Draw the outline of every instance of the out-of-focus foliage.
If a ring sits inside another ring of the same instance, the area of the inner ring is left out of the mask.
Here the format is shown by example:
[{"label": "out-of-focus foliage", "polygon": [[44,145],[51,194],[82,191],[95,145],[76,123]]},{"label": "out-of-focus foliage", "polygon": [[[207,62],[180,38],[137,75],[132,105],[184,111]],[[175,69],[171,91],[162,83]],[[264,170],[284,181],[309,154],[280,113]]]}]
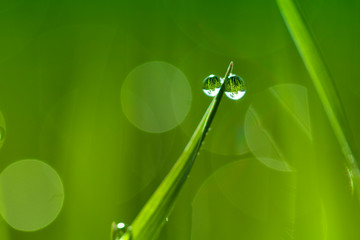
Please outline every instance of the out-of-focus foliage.
[{"label": "out-of-focus foliage", "polygon": [[[53,1],[41,0],[27,1],[18,0],[0,2],[0,110],[2,114],[0,118],[0,175],[11,164],[24,159],[37,159],[51,166],[61,179],[64,191],[64,203],[58,216],[49,226],[33,232],[14,230],[2,216],[0,222],[0,240],[28,239],[45,240],[109,239],[111,221],[131,222],[170,169],[185,146],[211,100],[201,91],[203,79],[211,74],[221,76],[230,59],[236,64],[233,73],[243,77],[248,93],[239,101],[223,100],[191,173],[159,238],[172,240],[221,238],[228,239],[357,239],[359,235],[360,208],[352,188],[344,157],[309,75],[289,34],[275,1],[147,1]],[[315,0],[297,1],[307,25],[311,30],[334,81],[348,120],[353,150],[357,155],[360,142],[360,114],[358,110],[360,81],[360,51],[358,44],[360,37],[360,5],[357,1]],[[158,62],[172,66],[185,82],[179,85],[179,94],[160,91],[177,91],[176,82],[156,80],[156,72],[149,72],[147,82],[156,93],[147,92],[144,85],[126,90],[125,81],[137,67],[150,62]],[[130,96],[136,96],[131,114],[136,119],[143,119],[148,125],[155,119],[172,124],[160,131],[144,131],[130,120],[124,110],[124,91]]]}]

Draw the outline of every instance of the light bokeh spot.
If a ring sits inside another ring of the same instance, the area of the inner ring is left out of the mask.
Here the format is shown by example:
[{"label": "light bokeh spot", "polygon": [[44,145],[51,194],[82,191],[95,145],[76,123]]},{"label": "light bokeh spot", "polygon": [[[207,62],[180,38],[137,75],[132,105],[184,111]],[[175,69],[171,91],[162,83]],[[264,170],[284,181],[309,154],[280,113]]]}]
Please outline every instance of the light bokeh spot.
[{"label": "light bokeh spot", "polygon": [[152,133],[160,133],[168,131],[179,125],[186,117],[190,108],[192,99],[191,88],[185,75],[176,67],[168,63],[155,61],[142,64],[134,69],[129,73],[124,82],[121,91],[121,103],[123,111],[126,116],[131,123],[138,128],[144,131]]},{"label": "light bokeh spot", "polygon": [[59,176],[55,170],[47,164],[38,160],[21,160],[10,165],[0,174],[0,210],[1,214],[7,223],[15,229],[22,231],[35,231],[45,227],[51,223],[58,215],[62,207],[64,199],[64,191],[62,182]]},{"label": "light bokeh spot", "polygon": [[208,239],[280,239],[286,233],[291,233],[293,225],[295,200],[295,186],[294,175],[288,174],[281,175],[264,167],[252,158],[235,161],[217,169],[202,185],[199,189],[192,203],[192,225],[191,239],[195,240]]},{"label": "light bokeh spot", "polygon": [[254,108],[251,105],[246,114],[245,125],[245,133],[249,148],[257,158],[260,161],[269,167],[281,171],[291,171],[291,167],[289,165],[286,161],[280,149],[270,133],[264,128],[259,117]]},{"label": "light bokeh spot", "polygon": [[300,85],[294,84],[280,84],[282,85],[277,85],[269,89],[274,96],[284,108],[293,118],[306,133],[311,140],[312,138],[311,131],[310,114],[308,98],[307,91],[306,87]]},{"label": "light bokeh spot", "polygon": [[[259,161],[268,167],[280,171],[291,171],[295,169],[296,162],[303,157],[306,151],[306,147],[312,140],[311,126],[308,96],[306,87],[296,84],[280,84],[272,87],[261,93],[257,99],[253,101],[246,113],[244,126],[246,139],[249,148]],[[302,148],[297,148],[293,146],[302,146]]]}]

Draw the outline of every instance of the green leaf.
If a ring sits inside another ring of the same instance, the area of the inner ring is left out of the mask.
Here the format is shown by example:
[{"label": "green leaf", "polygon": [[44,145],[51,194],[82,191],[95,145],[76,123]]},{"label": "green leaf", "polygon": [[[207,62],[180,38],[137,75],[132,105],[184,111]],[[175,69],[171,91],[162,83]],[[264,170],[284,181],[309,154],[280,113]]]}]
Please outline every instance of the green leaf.
[{"label": "green leaf", "polygon": [[[224,94],[224,84],[223,84],[217,96],[213,99],[184,150],[171,170],[144,206],[124,235],[119,239],[124,240],[148,240],[156,238],[171,211],[177,196],[189,173],[196,157],[213,119],[215,115],[223,94]],[[233,62],[231,62],[225,75],[225,80],[232,71]]]},{"label": "green leaf", "polygon": [[349,135],[350,135],[345,118],[343,108],[328,70],[323,60],[312,36],[301,14],[297,5],[291,0],[276,0],[284,20],[312,80],[334,132],[344,154],[348,171],[360,200],[360,174],[359,169],[349,142]]}]

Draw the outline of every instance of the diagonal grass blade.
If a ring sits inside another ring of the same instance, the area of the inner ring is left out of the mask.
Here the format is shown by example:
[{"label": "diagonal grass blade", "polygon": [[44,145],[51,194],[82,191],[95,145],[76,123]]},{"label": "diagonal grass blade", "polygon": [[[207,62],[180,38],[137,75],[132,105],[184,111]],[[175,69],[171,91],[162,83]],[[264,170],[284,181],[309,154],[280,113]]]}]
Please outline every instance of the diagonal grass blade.
[{"label": "diagonal grass blade", "polygon": [[[217,96],[213,99],[184,150],[173,167],[165,178],[141,210],[129,228],[119,240],[150,240],[156,238],[171,211],[177,196],[181,189],[189,173],[203,141],[208,131],[224,93],[224,85],[223,83]],[[225,75],[224,79],[227,79],[233,68],[233,62],[230,62],[229,66]]]}]

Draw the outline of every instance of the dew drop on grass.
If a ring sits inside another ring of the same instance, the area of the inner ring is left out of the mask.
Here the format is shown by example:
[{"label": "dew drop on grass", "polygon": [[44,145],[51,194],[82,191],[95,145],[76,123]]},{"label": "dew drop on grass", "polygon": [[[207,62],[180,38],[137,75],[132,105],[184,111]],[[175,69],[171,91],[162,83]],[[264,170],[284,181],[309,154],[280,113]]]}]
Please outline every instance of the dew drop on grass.
[{"label": "dew drop on grass", "polygon": [[244,80],[240,77],[236,75],[232,74],[230,74],[230,75],[226,81],[225,82],[225,93],[227,97],[233,100],[238,100],[240,99],[244,96],[246,92],[246,88]]},{"label": "dew drop on grass", "polygon": [[126,224],[121,222],[119,223],[117,223],[113,222],[112,225],[112,229],[111,240],[118,240],[124,235],[127,230],[127,228]]},{"label": "dew drop on grass", "polygon": [[217,95],[223,82],[223,79],[219,78],[219,77],[212,74],[205,78],[203,82],[203,90],[205,94],[211,97],[213,97]]}]

